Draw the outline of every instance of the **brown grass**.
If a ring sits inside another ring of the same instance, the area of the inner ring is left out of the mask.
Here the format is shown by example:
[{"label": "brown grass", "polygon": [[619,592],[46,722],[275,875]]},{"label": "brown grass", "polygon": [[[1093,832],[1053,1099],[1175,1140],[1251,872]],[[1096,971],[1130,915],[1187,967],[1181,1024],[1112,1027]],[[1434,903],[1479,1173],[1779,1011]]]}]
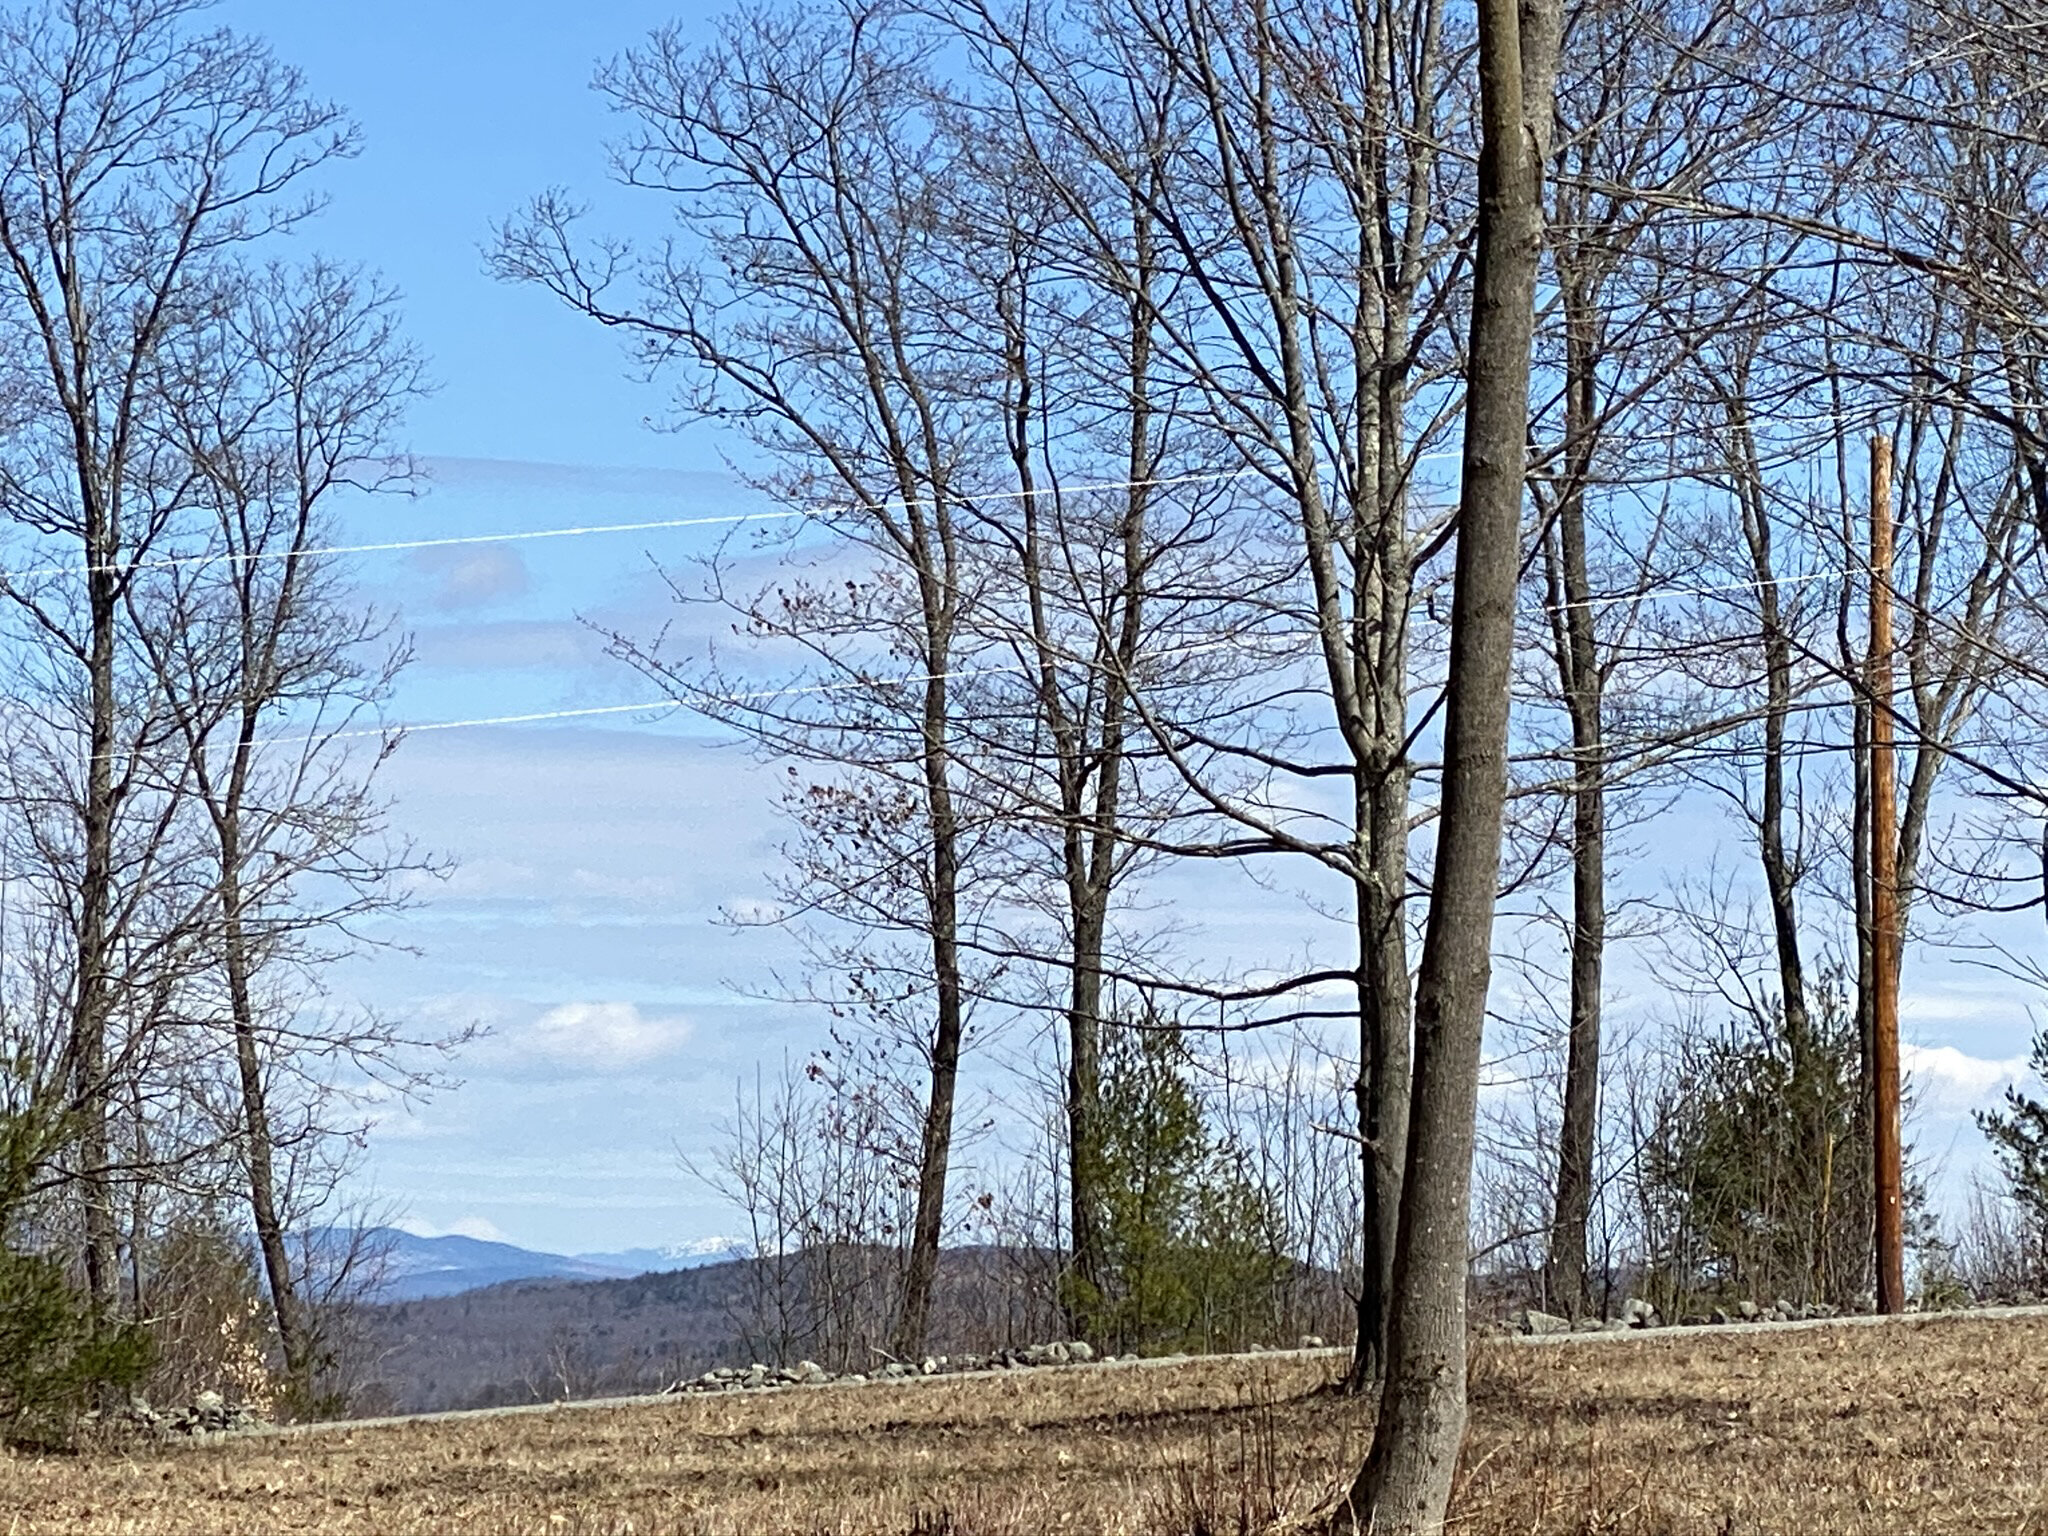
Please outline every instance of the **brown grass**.
[{"label": "brown grass", "polygon": [[[1137,1536],[1243,1536],[1315,1508],[1363,1453],[1366,1414],[1325,1390],[1334,1362],[1281,1357],[1138,1369],[1081,1369],[321,1432],[66,1458],[0,1460],[0,1532],[171,1536],[282,1532],[584,1536],[1021,1536],[1043,1532]],[[2048,1320],[1931,1319],[1889,1327],[1656,1337],[1549,1347],[1483,1342],[1475,1353],[1472,1427],[1455,1512],[1457,1530],[1479,1536],[1913,1536],[2048,1535]]]}]

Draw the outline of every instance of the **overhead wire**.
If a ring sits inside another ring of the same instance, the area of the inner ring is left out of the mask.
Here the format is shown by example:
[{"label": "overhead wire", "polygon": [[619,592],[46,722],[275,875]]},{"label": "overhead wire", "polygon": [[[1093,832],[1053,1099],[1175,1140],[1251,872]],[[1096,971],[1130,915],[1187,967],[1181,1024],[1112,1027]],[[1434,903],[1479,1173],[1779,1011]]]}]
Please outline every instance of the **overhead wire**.
[{"label": "overhead wire", "polygon": [[[0,571],[0,583],[74,574],[101,574],[287,559],[393,552],[788,520],[829,518],[859,512],[883,512],[930,504],[931,497],[905,497],[862,502],[827,503],[754,512],[435,537],[246,551],[209,551],[196,554],[100,564],[70,564]],[[1058,488],[1058,494],[1073,495],[1107,491],[1227,482],[1265,472],[1250,466],[1241,469],[1175,476],[1091,482]],[[1054,494],[1052,488],[962,493],[954,499],[966,503],[1016,500]],[[1415,462],[1454,455],[1426,455]]]},{"label": "overhead wire", "polygon": [[[830,682],[795,685],[731,694],[700,693],[695,697],[673,697],[628,704],[594,706],[480,717],[254,738],[255,745],[307,744],[337,740],[392,737],[431,732],[633,714],[746,707],[783,698],[913,686],[927,683],[1034,671],[1041,664],[1035,660],[1021,660],[1012,663],[887,677],[851,677]],[[1224,649],[1236,641],[1216,640],[1145,653],[1137,659],[1145,662]]]},{"label": "overhead wire", "polygon": [[[720,696],[672,697],[618,705],[585,706],[258,737],[257,745],[301,744],[642,714],[667,714],[679,709],[737,708],[784,698],[1033,671],[1037,660],[882,678],[861,677]],[[118,569],[163,568],[256,559],[377,553],[834,516],[862,510],[899,510],[929,502],[930,498],[908,497],[862,504],[842,503],[734,514],[552,528],[239,553],[216,552],[141,562]],[[962,502],[1009,501],[1054,495],[1229,482],[1268,472],[1249,465],[1237,470],[1083,483],[1074,486],[961,495]],[[1766,583],[1753,577],[1719,584],[1647,589],[1542,605],[1545,611],[1716,596],[1761,589]],[[2048,673],[1893,588],[1899,604],[1948,629],[2039,682],[2048,684]],[[1864,565],[1770,577],[1768,584],[1781,587],[1832,579],[1868,578],[1874,573]],[[0,571],[0,581],[90,571],[86,566],[54,566],[24,571]],[[1153,653],[1157,656],[1189,654],[1239,643],[1235,638]],[[1415,463],[1459,458],[1457,451],[1416,456]],[[1060,658],[1066,664],[1100,665],[1084,657]]]}]

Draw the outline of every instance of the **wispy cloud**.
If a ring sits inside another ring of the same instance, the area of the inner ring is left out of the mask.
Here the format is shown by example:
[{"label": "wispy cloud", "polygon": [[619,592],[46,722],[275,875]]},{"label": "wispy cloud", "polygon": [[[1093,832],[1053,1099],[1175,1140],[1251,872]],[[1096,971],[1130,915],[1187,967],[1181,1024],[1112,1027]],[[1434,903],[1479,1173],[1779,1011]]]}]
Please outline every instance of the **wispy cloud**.
[{"label": "wispy cloud", "polygon": [[688,1021],[677,1016],[648,1016],[631,1002],[571,1002],[554,1007],[508,1037],[507,1045],[514,1054],[550,1063],[593,1070],[614,1070],[647,1064],[672,1054],[686,1042],[692,1030]]},{"label": "wispy cloud", "polygon": [[436,609],[454,612],[466,611],[523,596],[532,586],[531,575],[520,551],[509,545],[493,544],[417,550],[411,556],[411,565],[435,583],[428,602]]},{"label": "wispy cloud", "polygon": [[484,623],[425,624],[414,633],[415,664],[423,669],[472,671],[489,670],[561,669],[571,671],[600,668],[607,671],[624,669],[606,654],[606,641],[589,627],[571,620],[509,620]]}]

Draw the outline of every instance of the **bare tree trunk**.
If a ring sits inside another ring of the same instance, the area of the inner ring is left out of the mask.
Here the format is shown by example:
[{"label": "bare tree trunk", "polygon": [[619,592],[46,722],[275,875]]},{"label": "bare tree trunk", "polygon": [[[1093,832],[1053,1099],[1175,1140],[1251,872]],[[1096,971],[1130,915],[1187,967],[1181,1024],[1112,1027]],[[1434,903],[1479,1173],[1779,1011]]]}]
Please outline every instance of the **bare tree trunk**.
[{"label": "bare tree trunk", "polygon": [[[109,1087],[106,1042],[112,980],[109,925],[113,893],[113,830],[117,804],[115,785],[115,663],[116,581],[109,515],[81,463],[81,491],[86,512],[90,644],[87,678],[90,696],[89,753],[82,806],[83,860],[79,875],[75,970],[69,1049],[72,1071],[72,1108],[79,1121],[78,1170],[84,1228],[83,1266],[95,1320],[107,1315],[115,1304],[117,1258],[108,1141]],[[87,451],[81,422],[81,453]]]},{"label": "bare tree trunk", "polygon": [[1784,833],[1788,720],[1793,706],[1792,638],[1783,617],[1773,559],[1770,512],[1764,501],[1764,483],[1748,412],[1745,379],[1729,399],[1739,463],[1734,466],[1744,533],[1757,590],[1759,633],[1765,669],[1764,741],[1758,826],[1760,860],[1772,916],[1786,1038],[1796,1059],[1802,1059],[1812,1039],[1799,938],[1796,897],[1799,872]]},{"label": "bare tree trunk", "polygon": [[[1368,874],[1357,882],[1357,927],[1361,961],[1358,987],[1361,1069],[1356,1091],[1363,1171],[1361,1187],[1363,1244],[1354,1351],[1346,1388],[1357,1393],[1383,1377],[1401,1194],[1408,1139],[1412,1015],[1403,902],[1408,871],[1408,778],[1400,732],[1396,729],[1391,753],[1359,794],[1358,825],[1370,830],[1370,846],[1360,867]],[[1405,668],[1405,647],[1394,665]],[[1405,687],[1395,695],[1405,703]]]},{"label": "bare tree trunk", "polygon": [[1585,500],[1595,419],[1595,349],[1589,329],[1595,322],[1585,295],[1569,277],[1565,302],[1567,342],[1565,485],[1556,510],[1557,561],[1564,606],[1557,618],[1559,672],[1573,739],[1572,826],[1572,916],[1570,938],[1568,1043],[1559,1138],[1553,1221],[1547,1258],[1547,1287],[1552,1303],[1574,1317],[1588,1311],[1587,1230],[1591,1204],[1598,1114],[1606,905],[1605,881],[1606,769],[1603,735],[1604,677],[1596,646],[1596,617],[1588,575]]},{"label": "bare tree trunk", "polygon": [[[900,1358],[923,1353],[942,1237],[964,1021],[964,1003],[958,936],[958,832],[949,777],[949,710],[945,677],[940,673],[925,684],[923,765],[931,840],[931,944],[935,984],[935,1019],[930,1056],[930,1087],[922,1133],[915,1218],[893,1348]],[[950,636],[943,633],[932,654],[949,655]],[[933,569],[927,561],[920,569],[921,576]]]},{"label": "bare tree trunk", "polygon": [[1548,141],[1560,14],[1556,0],[1481,0],[1478,10],[1482,133],[1479,211],[1445,723],[1443,789],[1433,885],[1416,992],[1416,1034],[1406,1173],[1400,1210],[1387,1373],[1370,1453],[1337,1519],[1338,1526],[1394,1536],[1442,1531],[1465,1427],[1469,1192],[1507,777],[1510,673],[1514,644],[1535,284],[1543,226],[1541,186]]},{"label": "bare tree trunk", "polygon": [[302,1398],[310,1396],[311,1359],[277,1196],[274,1145],[250,982],[250,969],[239,883],[240,853],[231,836],[223,840],[223,875],[220,893],[224,969],[227,982],[243,1115],[243,1137],[251,1212],[288,1380]]}]

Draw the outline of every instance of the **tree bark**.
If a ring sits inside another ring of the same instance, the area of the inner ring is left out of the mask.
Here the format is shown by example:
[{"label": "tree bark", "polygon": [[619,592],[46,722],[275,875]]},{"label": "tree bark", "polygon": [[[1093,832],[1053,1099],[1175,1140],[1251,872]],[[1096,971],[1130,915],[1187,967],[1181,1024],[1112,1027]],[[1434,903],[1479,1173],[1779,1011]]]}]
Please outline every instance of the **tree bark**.
[{"label": "tree bark", "polygon": [[1542,236],[1542,169],[1547,153],[1559,18],[1556,0],[1482,0],[1478,8],[1482,136],[1479,172],[1479,211],[1445,723],[1444,773],[1434,878],[1416,991],[1414,1066],[1406,1169],[1397,1238],[1388,1366],[1370,1454],[1336,1519],[1337,1527],[1400,1536],[1442,1532],[1466,1420],[1466,1302],[1470,1180],[1507,776],[1510,671],[1513,652],[1535,283]]},{"label": "tree bark", "polygon": [[311,1395],[311,1357],[276,1193],[275,1151],[250,981],[250,967],[237,871],[240,850],[224,839],[221,890],[223,957],[227,982],[244,1119],[244,1136],[251,1214],[290,1386],[304,1401]]},{"label": "tree bark", "polygon": [[1563,1087],[1553,1221],[1548,1256],[1547,1288],[1552,1304],[1574,1317],[1586,1313],[1592,1304],[1586,1269],[1598,1115],[1605,926],[1605,755],[1603,739],[1604,677],[1597,651],[1596,618],[1588,572],[1585,503],[1595,411],[1595,361],[1590,304],[1575,282],[1567,280],[1566,481],[1556,509],[1558,565],[1564,607],[1557,624],[1559,671],[1573,739],[1572,832],[1572,918],[1570,938],[1567,1060]]},{"label": "tree bark", "polygon": [[[1371,837],[1361,865],[1366,875],[1356,883],[1357,925],[1361,962],[1359,987],[1361,1071],[1356,1091],[1363,1166],[1361,1187],[1363,1252],[1356,1315],[1357,1330],[1347,1389],[1359,1393],[1384,1377],[1409,1118],[1412,1013],[1403,902],[1408,871],[1408,776],[1405,764],[1389,759],[1365,787],[1355,815]],[[1397,758],[1403,747],[1397,735],[1390,758]]]},{"label": "tree bark", "polygon": [[[931,944],[934,967],[936,1013],[930,1059],[930,1087],[922,1133],[914,1226],[893,1347],[898,1357],[909,1358],[923,1353],[942,1236],[959,1066],[964,1029],[964,1000],[957,926],[959,868],[958,831],[949,776],[950,717],[946,681],[942,671],[925,684],[924,769],[927,814],[931,835]],[[942,658],[950,653],[950,636],[941,622],[942,640],[932,650]],[[927,562],[920,571],[921,576],[933,569]]]},{"label": "tree bark", "polygon": [[[79,878],[75,973],[69,1040],[72,1108],[78,1119],[78,1173],[83,1215],[83,1267],[95,1321],[111,1313],[118,1284],[108,1121],[110,1084],[105,1050],[112,975],[110,920],[113,897],[113,833],[117,799],[113,761],[116,723],[115,674],[116,573],[110,568],[117,555],[110,516],[81,461],[81,488],[86,514],[90,648],[88,657],[89,753],[82,806],[83,860]],[[88,440],[81,420],[79,438],[82,453]]]}]

